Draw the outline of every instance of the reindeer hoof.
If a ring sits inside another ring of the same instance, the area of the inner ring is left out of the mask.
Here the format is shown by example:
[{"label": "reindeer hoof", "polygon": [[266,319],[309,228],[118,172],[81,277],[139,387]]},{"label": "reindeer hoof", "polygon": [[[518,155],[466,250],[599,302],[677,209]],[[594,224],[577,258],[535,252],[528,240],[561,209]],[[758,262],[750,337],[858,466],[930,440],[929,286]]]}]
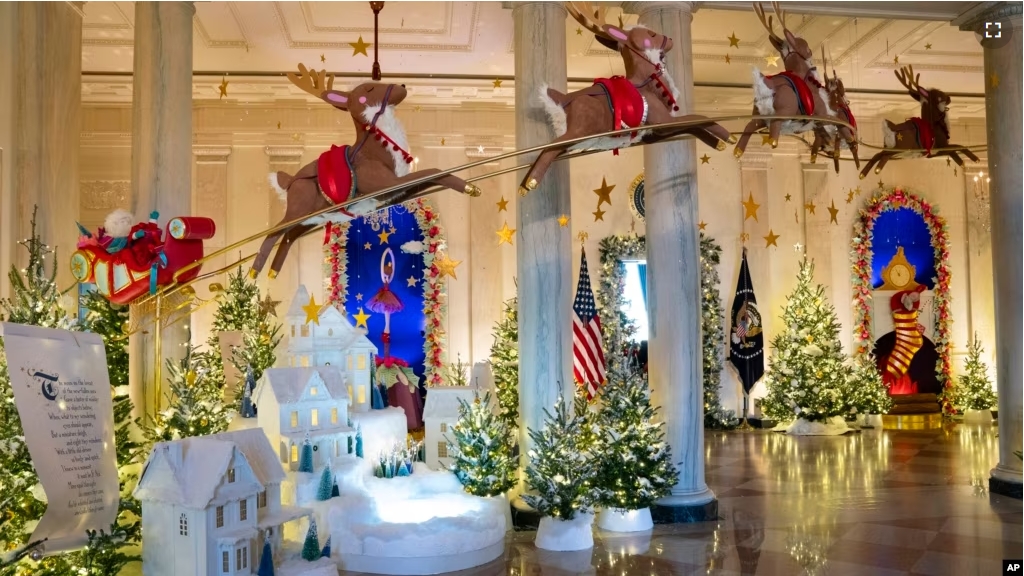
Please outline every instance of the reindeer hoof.
[{"label": "reindeer hoof", "polygon": [[274,270],[272,270],[268,273],[268,277],[271,279],[275,279],[278,276],[278,272]]},{"label": "reindeer hoof", "polygon": [[881,170],[881,168],[875,168],[874,173],[876,174],[880,174]]},{"label": "reindeer hoof", "polygon": [[744,153],[743,149],[737,146],[734,150],[734,157],[738,159],[742,157]]},{"label": "reindeer hoof", "polygon": [[866,178],[865,174],[861,173],[860,175],[859,173],[859,179],[862,180]]},{"label": "reindeer hoof", "polygon": [[776,149],[778,147],[778,143],[779,143],[777,139],[773,139],[770,141],[770,145],[772,149]]},{"label": "reindeer hoof", "polygon": [[727,140],[728,144],[732,145],[737,143],[739,141],[738,140],[734,135],[730,135]]},{"label": "reindeer hoof", "polygon": [[810,162],[811,164],[815,164],[817,159],[817,155],[811,155],[810,158]]},{"label": "reindeer hoof", "polygon": [[258,274],[257,270],[255,268],[251,268],[249,271],[248,275],[250,279],[254,280],[257,278]]},{"label": "reindeer hoof", "polygon": [[526,196],[530,191],[535,190],[538,186],[538,182],[535,178],[531,178],[522,186],[520,186],[519,191],[520,196]]},{"label": "reindeer hoof", "polygon": [[716,145],[716,149],[719,151],[724,151],[727,147],[727,145],[725,141],[720,140]]},{"label": "reindeer hoof", "polygon": [[467,183],[464,190],[466,194],[472,197],[478,197],[482,194],[480,188],[473,184]]}]

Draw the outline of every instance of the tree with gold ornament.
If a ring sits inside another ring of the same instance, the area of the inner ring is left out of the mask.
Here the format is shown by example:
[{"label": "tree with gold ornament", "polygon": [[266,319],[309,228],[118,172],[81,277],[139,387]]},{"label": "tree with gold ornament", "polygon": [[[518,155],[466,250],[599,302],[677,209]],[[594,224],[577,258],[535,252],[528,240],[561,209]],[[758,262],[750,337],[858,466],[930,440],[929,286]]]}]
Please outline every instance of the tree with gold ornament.
[{"label": "tree with gold ornament", "polygon": [[188,345],[183,358],[178,361],[167,359],[166,368],[168,389],[165,394],[167,408],[158,413],[157,418],[144,432],[149,443],[177,440],[181,438],[214,434],[225,431],[235,414],[234,408],[225,406],[221,389],[210,376],[208,359],[192,345]]}]

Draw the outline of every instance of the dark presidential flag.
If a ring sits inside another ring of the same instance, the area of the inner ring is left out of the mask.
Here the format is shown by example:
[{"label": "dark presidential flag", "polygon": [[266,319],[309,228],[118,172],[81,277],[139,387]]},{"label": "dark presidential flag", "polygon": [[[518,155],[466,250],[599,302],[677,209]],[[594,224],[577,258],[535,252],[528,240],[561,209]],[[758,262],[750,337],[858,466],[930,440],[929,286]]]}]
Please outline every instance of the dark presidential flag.
[{"label": "dark presidential flag", "polygon": [[764,338],[761,317],[758,311],[747,260],[747,253],[744,247],[739,276],[731,314],[730,345],[730,360],[738,372],[746,394],[764,374]]}]

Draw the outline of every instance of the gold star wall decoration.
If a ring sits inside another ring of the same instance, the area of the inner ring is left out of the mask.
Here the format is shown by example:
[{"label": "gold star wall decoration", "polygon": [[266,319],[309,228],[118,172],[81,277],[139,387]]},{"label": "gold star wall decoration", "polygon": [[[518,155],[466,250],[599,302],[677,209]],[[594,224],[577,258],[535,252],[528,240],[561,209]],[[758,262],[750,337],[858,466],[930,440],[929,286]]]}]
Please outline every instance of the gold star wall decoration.
[{"label": "gold star wall decoration", "polygon": [[854,197],[854,192],[851,188],[848,192],[846,199],[846,203],[848,204],[852,203],[852,201]]},{"label": "gold star wall decoration", "polygon": [[223,99],[223,98],[228,96],[228,90],[229,83],[224,76],[220,85],[219,86],[219,99]]},{"label": "gold star wall decoration", "polygon": [[775,234],[771,228],[767,236],[763,237],[766,242],[766,248],[773,246],[777,246],[777,240],[780,236]]},{"label": "gold star wall decoration", "polygon": [[860,186],[858,185],[854,190],[855,194],[859,196],[862,192],[862,190]]},{"label": "gold star wall decoration", "polygon": [[440,140],[440,144],[441,146],[445,146],[446,142],[446,140],[443,136]]},{"label": "gold star wall decoration", "polygon": [[370,242],[366,242],[365,244],[364,242],[364,249],[367,250],[371,250],[372,248],[372,246]]},{"label": "gold star wall decoration", "polygon": [[282,124],[279,120],[277,123],[277,129],[281,130]]},{"label": "gold star wall decoration", "polygon": [[502,83],[502,79],[495,79],[492,83],[493,88],[498,89],[496,88],[501,88]]},{"label": "gold star wall decoration", "polygon": [[302,306],[302,309],[306,315],[305,324],[312,322],[319,325],[318,315],[320,307],[321,306],[315,303],[314,296],[310,295],[309,304]]},{"label": "gold star wall decoration", "polygon": [[787,193],[784,197],[784,198],[786,202],[790,202],[791,200],[791,194],[789,194]]},{"label": "gold star wall decoration", "polygon": [[757,211],[760,205],[754,201],[752,196],[752,192],[749,192],[748,200],[742,203],[745,212],[744,217],[744,221],[747,219],[752,218],[756,221],[758,221]]},{"label": "gold star wall decoration", "polygon": [[745,233],[741,233],[740,238],[742,242],[747,242],[745,241],[749,240],[750,236],[749,234],[744,232]]},{"label": "gold star wall decoration", "polygon": [[325,53],[324,55],[323,52],[320,56],[320,59],[322,63],[325,63],[326,61]]},{"label": "gold star wall decoration", "polygon": [[771,144],[771,137],[769,133],[765,133],[763,134],[762,135],[762,146],[769,145]]},{"label": "gold star wall decoration", "polygon": [[361,54],[368,57],[367,49],[371,44],[364,42],[361,35],[360,35],[357,41],[349,43],[353,50],[352,56],[355,56]]},{"label": "gold star wall decoration", "polygon": [[507,211],[507,205],[508,201],[504,199],[503,195],[500,200],[496,203],[499,212],[502,211]]},{"label": "gold star wall decoration", "polygon": [[765,63],[766,61],[766,66],[773,67],[778,67],[779,56],[775,55],[768,55],[764,57]]},{"label": "gold star wall decoration", "polygon": [[812,201],[804,205],[805,211],[809,212],[811,215],[815,214],[816,205]]},{"label": "gold star wall decoration", "polygon": [[441,253],[434,259],[434,264],[437,268],[441,277],[448,276],[457,281],[456,270],[457,266],[463,262],[458,260],[452,260],[446,253]]},{"label": "gold star wall decoration", "polygon": [[499,245],[506,243],[513,246],[513,236],[516,230],[514,229],[510,229],[507,225],[507,220],[501,229],[497,230],[496,233],[499,238]]},{"label": "gold star wall decoration", "polygon": [[393,233],[392,231],[382,230],[378,235],[379,240],[381,245],[388,244],[389,236]]},{"label": "gold star wall decoration", "polygon": [[698,227],[700,231],[704,231],[706,228],[707,224],[702,220],[698,223]]},{"label": "gold star wall decoration", "polygon": [[260,301],[260,308],[261,314],[267,315],[267,316],[271,315],[277,318],[277,312],[276,308],[280,303],[280,301],[276,301],[271,299],[271,297],[268,293],[264,300]]},{"label": "gold star wall decoration", "polygon": [[1000,83],[1000,76],[996,73],[992,73],[989,77],[991,88],[998,88]]},{"label": "gold star wall decoration", "polygon": [[592,191],[598,195],[598,209],[600,209],[602,202],[611,205],[610,195],[616,185],[608,185],[605,178],[603,176],[601,187]]},{"label": "gold star wall decoration", "polygon": [[831,205],[828,209],[830,216],[830,223],[838,224],[837,217],[839,210],[835,205],[834,200],[832,200]]},{"label": "gold star wall decoration", "polygon": [[726,54],[724,57],[725,61],[727,64],[731,64],[731,58],[729,54]]},{"label": "gold star wall decoration", "polygon": [[415,287],[418,281],[414,276],[410,276],[407,280],[407,287]]},{"label": "gold star wall decoration", "polygon": [[708,164],[710,159],[710,157],[705,153],[700,159],[702,164]]},{"label": "gold star wall decoration", "polygon": [[897,54],[894,58],[894,65],[898,65],[899,63],[899,57]]},{"label": "gold star wall decoration", "polygon": [[605,212],[600,209],[600,205],[599,205],[596,211],[592,213],[594,216],[594,220],[595,222],[599,220],[603,221],[603,217],[605,213]]},{"label": "gold star wall decoration", "polygon": [[878,182],[878,187],[879,189],[883,189],[884,188],[884,184],[883,180],[880,179]]},{"label": "gold star wall decoration", "polygon": [[363,308],[360,306],[358,313],[353,315],[353,317],[356,321],[356,328],[362,327],[368,329],[367,321],[371,315],[365,313]]},{"label": "gold star wall decoration", "polygon": [[291,136],[292,140],[295,141],[300,141],[300,135],[297,133],[293,133]]},{"label": "gold star wall decoration", "polygon": [[739,46],[740,38],[736,37],[734,32],[727,38],[729,41],[729,46],[730,48],[734,47],[738,48]]},{"label": "gold star wall decoration", "polygon": [[563,214],[558,218],[557,222],[558,221],[560,227],[567,227],[570,220],[570,219],[566,214]]},{"label": "gold star wall decoration", "polygon": [[582,36],[583,32],[581,28],[577,26],[576,30],[576,34],[580,36]]},{"label": "gold star wall decoration", "polygon": [[932,44],[930,43],[926,43],[925,45],[925,49],[927,50],[931,50],[932,48]]}]

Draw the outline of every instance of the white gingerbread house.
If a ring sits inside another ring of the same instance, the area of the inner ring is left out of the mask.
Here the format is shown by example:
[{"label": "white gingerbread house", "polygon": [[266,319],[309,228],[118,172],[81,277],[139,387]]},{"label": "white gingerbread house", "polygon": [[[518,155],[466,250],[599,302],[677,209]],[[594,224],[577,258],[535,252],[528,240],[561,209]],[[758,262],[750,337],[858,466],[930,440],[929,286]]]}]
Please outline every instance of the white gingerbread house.
[{"label": "white gingerbread house", "polygon": [[275,552],[282,547],[282,524],[312,515],[311,509],[281,506],[280,484],[285,478],[285,473],[266,437],[258,428],[156,443],[144,466],[134,494],[142,503],[143,571],[144,576],[249,576],[255,572],[265,539],[269,539]]},{"label": "white gingerbread house", "polygon": [[298,468],[302,446],[308,436],[314,450],[313,457],[315,470],[319,470],[333,458],[349,453],[349,438],[355,438],[356,431],[348,425],[349,398],[344,374],[338,366],[313,366],[289,368],[272,368],[265,371],[255,389],[253,400],[258,407],[257,424],[277,451],[280,463],[293,470]]},{"label": "white gingerbread house", "polygon": [[305,287],[300,285],[288,310],[285,321],[287,325],[288,335],[286,347],[287,365],[294,367],[319,366],[339,366],[345,372],[349,398],[355,411],[367,411],[370,407],[370,384],[377,347],[366,337],[366,331],[352,325],[341,311],[332,305],[322,305],[318,309],[316,322],[307,322],[308,317],[304,309],[312,303],[310,295]]},{"label": "white gingerbread house", "polygon": [[447,438],[455,439],[448,431],[459,421],[459,399],[472,403],[478,390],[476,387],[433,387],[428,390],[423,414],[425,439],[425,461],[428,466],[436,470],[447,469],[452,461],[448,454]]}]

